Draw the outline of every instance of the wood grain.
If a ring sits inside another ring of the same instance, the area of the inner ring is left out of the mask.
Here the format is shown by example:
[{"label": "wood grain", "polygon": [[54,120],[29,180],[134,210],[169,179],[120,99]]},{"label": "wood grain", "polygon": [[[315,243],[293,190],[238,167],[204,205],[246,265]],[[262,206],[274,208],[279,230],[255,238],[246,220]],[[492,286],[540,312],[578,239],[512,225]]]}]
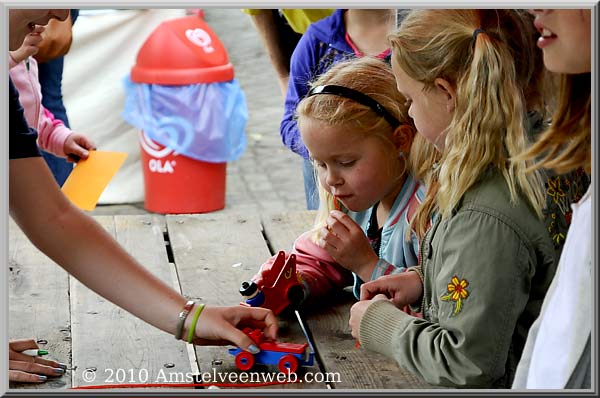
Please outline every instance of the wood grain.
[{"label": "wood grain", "polygon": [[[69,296],[69,276],[64,270],[36,248],[28,239],[11,218],[9,222],[8,269],[8,291],[9,300],[8,329],[9,339],[32,339],[47,341],[47,344],[40,344],[40,348],[50,351],[47,358],[66,364],[71,369],[71,338]],[[69,370],[62,377],[50,378],[46,383],[36,384],[10,383],[10,388],[51,389],[62,389],[71,387],[71,374]]]},{"label": "wood grain", "polygon": [[[241,215],[211,214],[202,215],[167,216],[167,225],[183,294],[195,300],[211,305],[238,305],[242,298],[238,291],[242,281],[250,279],[256,272],[261,264],[272,256],[263,237],[260,220],[257,214]],[[200,372],[216,372],[225,376],[240,373],[235,366],[233,357],[227,351],[226,347],[205,347],[197,346],[196,350]],[[301,342],[306,341],[295,318],[288,318],[280,331],[279,342]],[[274,386],[277,388],[324,388],[324,384],[314,383],[295,383]],[[256,365],[252,372],[274,373],[278,372],[276,367]]]},{"label": "wood grain", "polygon": [[[73,386],[83,386],[93,384],[143,383],[147,371],[147,383],[152,383],[175,374],[189,373],[191,368],[184,343],[176,340],[170,335],[153,327],[102,298],[74,279],[71,279],[71,294],[73,345],[73,364],[76,369],[73,378]],[[172,286],[172,277],[163,235],[164,227],[164,216],[141,215],[139,216],[96,216],[96,220],[133,256],[152,273],[165,282]],[[87,382],[81,377],[86,369],[95,369],[96,378],[93,383]]]}]

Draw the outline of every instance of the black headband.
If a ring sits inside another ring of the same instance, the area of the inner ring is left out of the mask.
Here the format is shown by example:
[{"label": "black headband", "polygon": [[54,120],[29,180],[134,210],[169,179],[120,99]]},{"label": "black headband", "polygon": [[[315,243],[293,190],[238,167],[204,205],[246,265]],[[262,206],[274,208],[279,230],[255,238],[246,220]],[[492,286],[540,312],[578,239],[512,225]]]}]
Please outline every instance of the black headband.
[{"label": "black headband", "polygon": [[403,124],[378,102],[371,97],[361,92],[347,87],[336,85],[320,85],[314,87],[308,92],[307,97],[319,94],[330,94],[350,99],[370,108],[387,121],[394,129]]}]

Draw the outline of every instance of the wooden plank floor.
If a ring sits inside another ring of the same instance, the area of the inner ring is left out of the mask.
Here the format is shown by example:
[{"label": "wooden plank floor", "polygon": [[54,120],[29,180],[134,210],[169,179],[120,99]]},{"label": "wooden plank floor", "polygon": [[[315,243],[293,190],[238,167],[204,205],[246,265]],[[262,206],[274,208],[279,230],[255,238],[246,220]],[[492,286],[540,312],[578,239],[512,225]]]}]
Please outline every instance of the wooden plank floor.
[{"label": "wooden plank floor", "polygon": [[[137,376],[142,369],[148,372],[148,382],[154,382],[159,374],[216,372],[224,376],[240,373],[226,347],[194,347],[174,340],[171,336],[148,325],[101,298],[77,281],[33,247],[11,220],[9,236],[9,338],[32,337],[49,341],[45,347],[53,358],[68,365],[71,370],[64,376],[40,385],[11,385],[11,388],[65,388],[97,384],[113,384],[107,381],[110,370],[122,369]],[[228,214],[95,216],[96,220],[131,254],[153,273],[192,299],[211,305],[237,305],[240,301],[239,287],[241,282],[251,278],[262,263],[279,250],[289,251],[298,235],[312,227],[315,212],[300,211],[273,215],[240,215]],[[431,388],[419,378],[404,370],[394,361],[382,355],[356,348],[348,326],[349,310],[355,299],[349,291],[341,291],[333,300],[302,309],[302,322],[309,330],[319,361],[304,371],[339,374],[338,379],[328,382],[298,383],[270,386],[279,389],[416,389]],[[285,318],[280,333],[280,341],[300,343],[306,341],[296,317]],[[97,377],[93,384],[82,380],[83,370],[95,368]],[[257,366],[252,372],[277,374],[277,367]]]},{"label": "wooden plank floor", "polygon": [[[260,265],[270,257],[271,253],[263,237],[260,219],[255,213],[246,216],[236,215],[203,215],[167,216],[167,226],[183,294],[208,305],[237,305],[242,300],[238,290],[242,281],[250,279],[255,273]],[[210,372],[214,370],[222,376],[240,373],[235,366],[234,357],[230,355],[225,347],[201,347],[196,348],[200,372]],[[297,322],[294,318],[286,320],[287,326],[280,331],[280,341],[302,343],[305,339]],[[274,388],[326,388],[323,383],[295,383],[272,386]],[[278,372],[276,367],[257,366],[253,371],[258,371],[274,373]]]},{"label": "wooden plank floor", "polygon": [[[18,339],[33,338],[41,342],[40,347],[50,352],[48,358],[65,364],[71,369],[71,339],[69,289],[69,277],[66,272],[38,250],[27,238],[13,220],[9,218],[8,273],[9,306],[8,325],[9,340]],[[10,388],[48,388],[55,389],[71,387],[70,370],[64,376],[50,379],[44,384],[31,384],[11,383]]]},{"label": "wooden plank floor", "polygon": [[[143,383],[147,376],[147,383],[153,383],[165,376],[175,373],[190,373],[191,367],[184,343],[176,340],[170,335],[151,326],[102,298],[71,277],[71,302],[73,341],[72,349],[73,355],[73,387],[95,384]],[[163,237],[164,225],[164,217],[147,215],[138,216],[100,216],[94,217],[127,251],[157,277],[170,285],[173,281]],[[81,379],[85,369],[94,369],[97,376],[92,384]],[[117,369],[125,370],[125,380],[122,372]]]}]

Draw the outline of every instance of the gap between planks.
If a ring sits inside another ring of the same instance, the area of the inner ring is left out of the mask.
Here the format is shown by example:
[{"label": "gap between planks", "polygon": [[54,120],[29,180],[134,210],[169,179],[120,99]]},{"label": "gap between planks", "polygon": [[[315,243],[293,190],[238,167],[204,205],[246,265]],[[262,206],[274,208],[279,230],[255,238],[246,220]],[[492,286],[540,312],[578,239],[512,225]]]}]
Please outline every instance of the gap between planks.
[{"label": "gap between planks", "polygon": [[[168,226],[165,222],[163,234],[166,252],[169,259],[169,264],[171,273],[172,283],[173,288],[180,294],[184,294],[182,292],[179,276],[177,270],[176,265],[174,261],[168,228]],[[191,371],[195,375],[199,375],[200,371],[194,345],[185,342],[189,362]]]}]

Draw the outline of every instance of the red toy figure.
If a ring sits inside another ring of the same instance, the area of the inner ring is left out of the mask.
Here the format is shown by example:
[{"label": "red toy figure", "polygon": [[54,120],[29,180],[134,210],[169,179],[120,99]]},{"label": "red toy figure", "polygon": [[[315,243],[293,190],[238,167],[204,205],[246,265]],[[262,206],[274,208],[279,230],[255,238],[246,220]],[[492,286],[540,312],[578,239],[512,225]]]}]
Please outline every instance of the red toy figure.
[{"label": "red toy figure", "polygon": [[256,364],[272,365],[277,364],[280,371],[283,372],[295,373],[299,366],[312,366],[314,362],[314,351],[309,348],[309,344],[282,343],[272,340],[266,339],[262,331],[258,329],[245,328],[244,331],[256,344],[261,350],[258,354],[254,355],[239,348],[232,348],[228,349],[229,353],[235,356],[235,361],[236,367],[242,371],[248,371]]},{"label": "red toy figure", "polygon": [[259,306],[270,309],[277,315],[290,305],[297,307],[304,298],[304,292],[300,278],[296,271],[296,256],[292,253],[286,261],[286,255],[284,251],[280,251],[272,265],[261,273],[262,278],[256,280],[244,281],[241,286],[240,292],[245,299],[241,304],[255,307]]}]

